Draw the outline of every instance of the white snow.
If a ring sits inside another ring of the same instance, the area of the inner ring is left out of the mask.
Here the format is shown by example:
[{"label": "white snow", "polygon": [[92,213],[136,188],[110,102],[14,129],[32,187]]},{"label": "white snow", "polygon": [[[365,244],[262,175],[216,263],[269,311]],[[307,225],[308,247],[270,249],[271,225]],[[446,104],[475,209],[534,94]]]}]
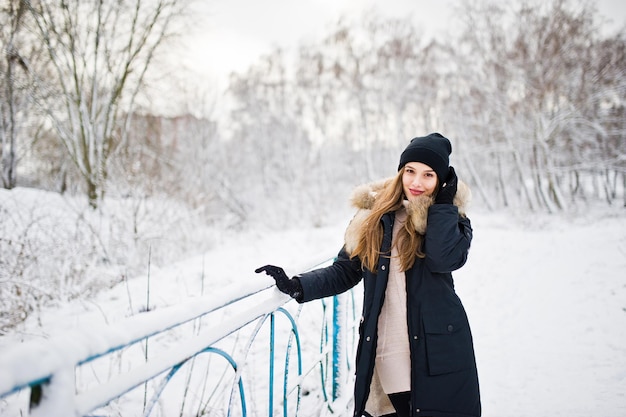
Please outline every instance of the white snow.
[{"label": "white snow", "polygon": [[540,415],[563,416],[626,416],[626,273],[626,218],[622,212],[613,217],[604,217],[602,213],[591,213],[583,218],[571,219],[548,217],[533,218],[529,215],[524,228],[517,224],[511,224],[503,217],[479,217],[474,225],[476,230],[469,264],[455,275],[458,291],[465,302],[474,330],[485,416],[520,416]]},{"label": "white snow", "polygon": [[[595,209],[584,215],[566,216],[469,212],[474,228],[474,239],[468,263],[454,274],[458,292],[466,307],[473,330],[485,417],[523,417],[539,415],[578,417],[626,417],[626,244],[626,216],[623,209],[611,209]],[[255,230],[224,238],[211,252],[151,272],[151,309],[188,301],[190,296],[216,295],[233,285],[240,285],[242,289],[272,284],[271,278],[253,273],[256,267],[269,263],[284,266],[288,274],[294,274],[316,261],[337,253],[347,221],[328,228],[301,230]],[[12,334],[0,338],[0,355],[20,340],[41,338],[80,327],[115,323],[137,310],[146,296],[146,277],[137,277],[99,294],[92,300],[80,300],[62,307],[43,310],[39,316],[28,320]],[[7,401],[0,400],[0,416],[15,415],[15,409]],[[123,401],[118,405],[121,416],[135,415],[124,410]],[[266,415],[267,409],[255,410],[254,415]],[[167,348],[176,348],[175,341],[167,341]],[[259,384],[253,387],[260,390],[267,388]]]}]

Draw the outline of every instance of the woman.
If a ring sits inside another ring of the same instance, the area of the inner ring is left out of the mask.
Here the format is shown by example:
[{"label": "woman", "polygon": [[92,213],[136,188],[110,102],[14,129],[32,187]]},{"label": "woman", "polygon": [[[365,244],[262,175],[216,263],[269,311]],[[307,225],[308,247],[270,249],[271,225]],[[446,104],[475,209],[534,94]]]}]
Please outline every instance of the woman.
[{"label": "woman", "polygon": [[438,133],[414,138],[401,155],[397,175],[390,179],[358,188],[351,201],[359,209],[345,232],[345,243],[333,264],[289,279],[280,267],[269,265],[259,268],[255,272],[265,272],[275,279],[278,289],[302,303],[344,292],[364,280],[363,314],[359,330],[360,336],[357,351],[354,399],[354,416],[408,416],[453,417],[480,416],[481,410],[478,380],[472,338],[465,310],[455,291],[451,272],[463,266],[466,261],[472,237],[471,223],[463,211],[471,196],[468,187],[457,179],[454,168],[449,165],[450,141]]}]

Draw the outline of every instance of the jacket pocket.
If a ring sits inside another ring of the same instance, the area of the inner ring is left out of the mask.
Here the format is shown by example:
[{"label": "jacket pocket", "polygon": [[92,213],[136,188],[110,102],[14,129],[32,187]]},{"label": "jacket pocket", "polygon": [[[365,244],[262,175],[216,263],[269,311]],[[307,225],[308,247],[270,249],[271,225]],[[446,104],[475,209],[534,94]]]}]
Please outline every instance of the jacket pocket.
[{"label": "jacket pocket", "polygon": [[427,363],[430,375],[438,375],[455,372],[473,366],[473,348],[471,335],[466,315],[462,307],[452,310],[437,312],[426,312],[422,315],[425,334]]}]

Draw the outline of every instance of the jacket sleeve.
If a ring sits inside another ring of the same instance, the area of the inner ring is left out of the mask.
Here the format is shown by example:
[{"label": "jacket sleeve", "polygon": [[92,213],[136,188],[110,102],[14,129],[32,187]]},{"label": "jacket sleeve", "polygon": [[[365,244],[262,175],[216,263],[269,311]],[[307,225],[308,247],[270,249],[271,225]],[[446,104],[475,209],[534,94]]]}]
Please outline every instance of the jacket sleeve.
[{"label": "jacket sleeve", "polygon": [[299,280],[302,286],[303,294],[297,301],[301,303],[309,301],[339,294],[348,290],[358,284],[362,277],[361,261],[357,258],[351,260],[344,247],[339,252],[332,265],[304,273],[296,276]]},{"label": "jacket sleeve", "polygon": [[466,262],[473,234],[470,221],[467,217],[459,215],[457,206],[449,204],[438,204],[430,206],[429,210],[425,237],[424,250],[426,257],[426,265],[433,272],[438,272],[442,273],[454,271],[462,267]]}]

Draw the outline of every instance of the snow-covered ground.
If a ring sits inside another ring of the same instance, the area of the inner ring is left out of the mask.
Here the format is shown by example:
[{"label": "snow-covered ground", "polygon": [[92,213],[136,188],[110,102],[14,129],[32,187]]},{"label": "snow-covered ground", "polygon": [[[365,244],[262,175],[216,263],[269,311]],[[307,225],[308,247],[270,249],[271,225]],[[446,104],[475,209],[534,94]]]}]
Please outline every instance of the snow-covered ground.
[{"label": "snow-covered ground", "polygon": [[558,416],[583,416],[624,417],[626,412],[626,216],[623,211],[614,217],[605,217],[601,212],[570,220],[551,217],[529,218],[521,223],[511,223],[504,217],[482,216],[474,220],[475,236],[469,264],[456,274],[457,289],[468,310],[474,333],[485,417]]},{"label": "snow-covered ground", "polygon": [[[626,254],[626,212],[618,208],[613,210],[597,209],[583,216],[511,215],[478,212],[470,216],[474,227],[474,239],[468,264],[454,274],[458,292],[467,309],[474,335],[485,417],[525,417],[542,415],[576,417],[626,417]],[[252,280],[270,280],[266,276],[254,275],[253,268],[270,263],[284,266],[288,273],[294,274],[309,264],[309,259],[318,259],[339,250],[346,221],[333,227],[315,229],[270,231],[259,229],[216,240],[215,248],[205,254],[165,268],[154,268],[150,273],[151,306],[174,304],[205,291],[217,292],[227,284],[238,283],[244,286]],[[146,277],[138,277],[100,294],[94,299],[43,311],[26,322],[12,334],[0,339],[0,348],[21,339],[28,339],[71,327],[96,322],[114,322],[146,306]],[[267,410],[257,410],[253,415],[265,415]],[[4,407],[0,399],[0,416]]]}]

